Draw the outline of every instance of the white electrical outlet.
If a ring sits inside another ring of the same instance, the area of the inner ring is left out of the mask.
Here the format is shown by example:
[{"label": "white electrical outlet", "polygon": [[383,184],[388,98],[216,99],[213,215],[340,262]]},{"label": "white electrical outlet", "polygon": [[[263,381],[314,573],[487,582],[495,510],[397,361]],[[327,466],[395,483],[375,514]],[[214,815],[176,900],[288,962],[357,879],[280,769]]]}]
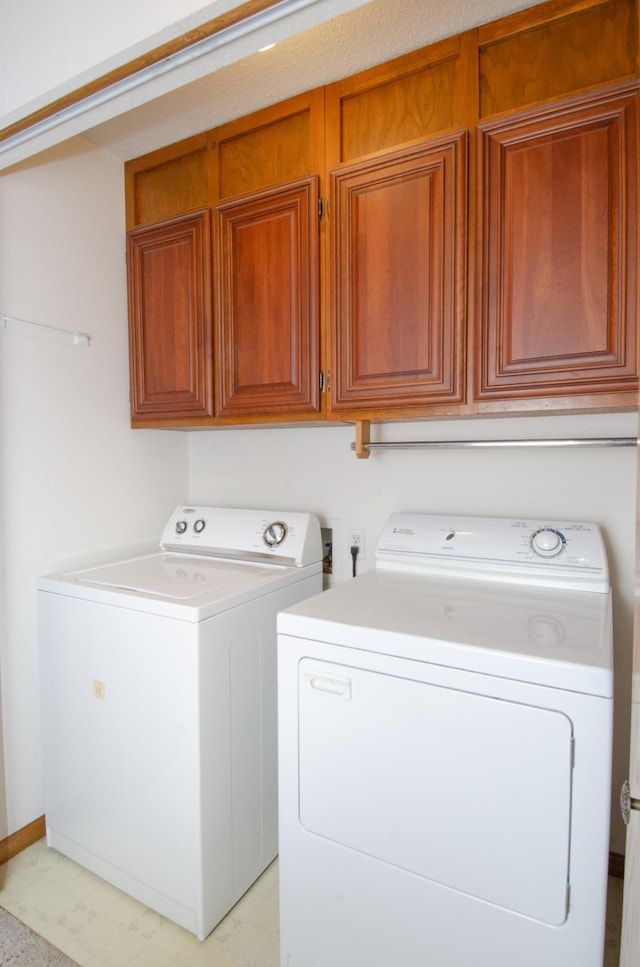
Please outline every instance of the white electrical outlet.
[{"label": "white electrical outlet", "polygon": [[349,529],[347,532],[347,545],[348,553],[351,554],[351,547],[355,546],[358,547],[358,551],[357,560],[360,561],[365,558],[365,530]]}]

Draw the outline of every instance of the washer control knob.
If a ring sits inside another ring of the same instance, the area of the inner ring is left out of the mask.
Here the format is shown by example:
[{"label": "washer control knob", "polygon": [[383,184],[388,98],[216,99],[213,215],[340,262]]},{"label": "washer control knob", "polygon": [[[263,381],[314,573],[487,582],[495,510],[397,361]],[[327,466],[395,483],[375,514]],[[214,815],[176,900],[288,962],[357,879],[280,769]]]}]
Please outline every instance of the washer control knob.
[{"label": "washer control knob", "polygon": [[263,533],[263,541],[269,548],[278,547],[286,538],[288,529],[286,524],[281,521],[274,521],[267,526]]},{"label": "washer control knob", "polygon": [[176,522],[175,528],[177,535],[181,535],[185,533],[187,529],[187,524],[185,520],[180,520]]},{"label": "washer control knob", "polygon": [[193,529],[196,534],[200,534],[205,528],[207,522],[203,519],[199,519],[194,522]]},{"label": "washer control knob", "polygon": [[542,557],[548,558],[556,556],[562,552],[566,544],[566,539],[562,533],[556,529],[544,527],[534,532],[531,536],[530,541],[532,549],[535,553]]}]

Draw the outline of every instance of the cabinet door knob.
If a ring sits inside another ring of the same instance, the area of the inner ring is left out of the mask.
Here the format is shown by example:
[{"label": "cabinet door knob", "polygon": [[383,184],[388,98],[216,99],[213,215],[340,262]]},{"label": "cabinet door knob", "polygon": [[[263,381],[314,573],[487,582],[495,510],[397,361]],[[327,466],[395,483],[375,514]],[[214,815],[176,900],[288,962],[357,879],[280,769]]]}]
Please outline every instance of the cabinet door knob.
[{"label": "cabinet door knob", "polygon": [[626,779],[623,783],[620,794],[620,807],[623,820],[625,825],[629,825],[631,810],[640,810],[640,799],[637,799],[631,796],[631,791],[629,781]]}]

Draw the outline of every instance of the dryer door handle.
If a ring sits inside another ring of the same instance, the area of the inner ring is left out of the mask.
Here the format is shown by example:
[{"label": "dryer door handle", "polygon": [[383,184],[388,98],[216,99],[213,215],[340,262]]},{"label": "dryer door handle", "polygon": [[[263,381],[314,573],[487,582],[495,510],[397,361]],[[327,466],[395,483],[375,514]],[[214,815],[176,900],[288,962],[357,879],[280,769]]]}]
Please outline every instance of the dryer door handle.
[{"label": "dryer door handle", "polygon": [[351,679],[347,677],[337,676],[332,676],[322,673],[307,672],[305,676],[308,686],[314,691],[324,693],[347,700],[351,698]]}]

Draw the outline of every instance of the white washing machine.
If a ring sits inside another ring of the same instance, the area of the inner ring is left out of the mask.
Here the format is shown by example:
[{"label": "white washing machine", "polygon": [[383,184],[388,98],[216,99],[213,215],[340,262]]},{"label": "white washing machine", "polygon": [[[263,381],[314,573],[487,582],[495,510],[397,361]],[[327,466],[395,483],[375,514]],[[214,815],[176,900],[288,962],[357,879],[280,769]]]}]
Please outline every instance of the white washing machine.
[{"label": "white washing machine", "polygon": [[607,561],[599,529],[593,524],[398,514],[388,520],[376,549],[376,569],[285,611],[278,619],[281,967],[602,967],[607,884],[612,733],[612,629]]},{"label": "white washing machine", "polygon": [[168,522],[158,552],[38,581],[47,844],[204,939],[277,854],[276,612],[322,589],[320,526],[316,519],[306,514],[180,506]]}]

